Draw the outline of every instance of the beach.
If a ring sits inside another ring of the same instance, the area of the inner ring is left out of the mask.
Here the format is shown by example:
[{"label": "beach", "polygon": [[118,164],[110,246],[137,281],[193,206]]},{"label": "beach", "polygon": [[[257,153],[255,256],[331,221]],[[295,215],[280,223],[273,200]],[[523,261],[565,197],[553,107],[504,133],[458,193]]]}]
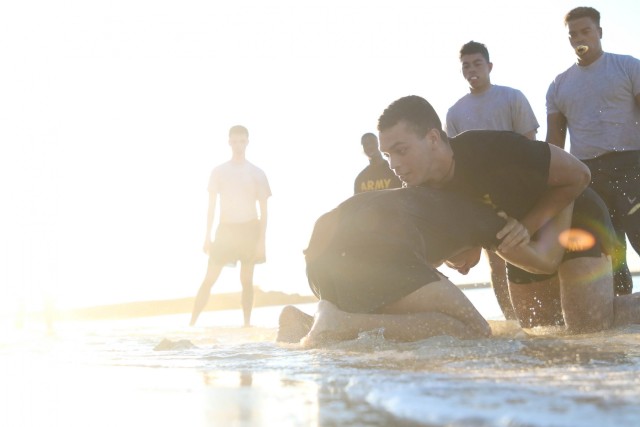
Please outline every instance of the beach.
[{"label": "beach", "polygon": [[[573,337],[529,337],[502,319],[490,288],[464,290],[498,334],[490,339],[464,341],[442,336],[414,343],[395,343],[384,340],[379,330],[361,334],[359,339],[310,350],[274,342],[280,306],[255,308],[252,328],[240,328],[241,314],[239,310],[204,312],[197,327],[187,327],[187,314],[116,320],[57,323],[51,333],[41,324],[28,324],[19,330],[3,329],[0,350],[1,391],[0,426],[144,426],[555,426],[636,426],[640,417],[640,325]],[[312,313],[315,304],[301,304],[299,308]]]}]

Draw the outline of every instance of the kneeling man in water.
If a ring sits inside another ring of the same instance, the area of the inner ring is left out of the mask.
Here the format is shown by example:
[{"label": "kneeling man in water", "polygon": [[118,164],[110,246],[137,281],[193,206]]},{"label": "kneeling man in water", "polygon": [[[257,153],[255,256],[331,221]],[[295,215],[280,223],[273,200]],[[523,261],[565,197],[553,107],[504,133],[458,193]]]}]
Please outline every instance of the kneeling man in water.
[{"label": "kneeling man in water", "polygon": [[277,341],[297,342],[305,335],[304,344],[314,345],[326,339],[351,339],[362,331],[382,329],[386,340],[413,341],[437,335],[449,335],[464,339],[486,337],[492,335],[489,325],[462,292],[436,269],[442,262],[471,247],[482,246],[495,250],[509,262],[536,273],[555,272],[565,250],[557,242],[557,236],[570,225],[571,205],[548,226],[556,229],[555,241],[529,242],[521,224],[488,206],[452,193],[424,187],[411,187],[358,194],[348,199],[317,220],[305,255],[309,285],[320,301],[315,319],[290,306],[283,309]]}]

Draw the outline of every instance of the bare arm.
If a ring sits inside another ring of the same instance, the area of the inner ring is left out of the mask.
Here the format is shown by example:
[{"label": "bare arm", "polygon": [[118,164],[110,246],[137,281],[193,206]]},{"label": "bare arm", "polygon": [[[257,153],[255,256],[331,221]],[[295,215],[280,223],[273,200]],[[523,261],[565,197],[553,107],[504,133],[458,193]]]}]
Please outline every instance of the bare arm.
[{"label": "bare arm", "polygon": [[558,147],[550,144],[550,163],[548,181],[548,188],[528,214],[521,221],[531,235],[538,231],[541,227],[579,196],[589,185],[591,177],[588,167],[577,158]]},{"label": "bare arm", "polygon": [[529,132],[524,133],[523,136],[524,136],[531,140],[535,140],[536,135],[537,133],[537,129],[535,129]]},{"label": "bare arm", "polygon": [[[541,230],[538,237],[535,241],[531,241],[527,244],[514,247],[506,252],[498,250],[497,254],[510,263],[530,272],[537,274],[551,274],[556,272],[564,254],[565,249],[559,242],[560,233],[570,228],[572,217],[573,203],[570,203]],[[501,213],[502,217],[506,218],[508,222],[518,222],[514,219],[510,218]]]},{"label": "bare arm", "polygon": [[567,121],[565,116],[561,113],[555,113],[547,115],[547,129],[546,142],[550,144],[564,149],[565,145],[567,125]]},{"label": "bare arm", "polygon": [[[528,241],[519,245],[511,247],[507,250],[496,249],[496,253],[508,262],[532,273],[539,274],[551,274],[556,271],[562,259],[565,250],[559,243],[559,234],[570,227],[572,217],[573,203],[571,203],[543,227],[535,241]],[[449,267],[461,273],[466,275],[471,268],[476,265],[480,257],[480,247],[466,248],[447,259],[445,263]],[[498,215],[506,219],[507,223],[503,229],[510,228],[514,229],[523,227],[516,219],[509,217],[501,211]]]},{"label": "bare arm", "polygon": [[203,251],[208,255],[211,242],[211,233],[214,221],[217,199],[217,193],[209,193],[208,209],[207,214],[206,230],[204,243],[203,247]]},{"label": "bare arm", "polygon": [[260,219],[259,217],[260,225],[260,233],[258,242],[256,250],[256,261],[265,261],[266,257],[266,231],[268,218],[267,199],[266,198],[258,200]]}]

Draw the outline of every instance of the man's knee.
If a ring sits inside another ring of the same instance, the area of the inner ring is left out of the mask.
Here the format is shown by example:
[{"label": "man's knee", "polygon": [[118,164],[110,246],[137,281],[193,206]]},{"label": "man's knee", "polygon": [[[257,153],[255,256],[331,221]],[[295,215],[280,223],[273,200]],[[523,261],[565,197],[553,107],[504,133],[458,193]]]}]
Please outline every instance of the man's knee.
[{"label": "man's knee", "polygon": [[564,324],[560,297],[560,293],[557,276],[554,276],[547,279],[535,282],[530,282],[523,284],[509,282],[509,288],[512,304],[518,321],[521,327],[525,328],[529,328],[545,326],[559,326]]},{"label": "man's knee", "polygon": [[614,318],[613,307],[614,292],[613,287],[613,277],[610,258],[603,255],[598,258],[586,257],[573,259],[562,264],[559,272],[562,301],[562,307],[566,326],[568,331],[574,333],[583,333],[599,331],[611,327]]}]

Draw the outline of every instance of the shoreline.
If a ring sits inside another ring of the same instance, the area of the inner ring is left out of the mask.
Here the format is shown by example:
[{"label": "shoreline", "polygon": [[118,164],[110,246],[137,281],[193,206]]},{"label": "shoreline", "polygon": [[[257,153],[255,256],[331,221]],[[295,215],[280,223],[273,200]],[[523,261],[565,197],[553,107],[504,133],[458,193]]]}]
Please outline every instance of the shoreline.
[{"label": "shoreline", "polygon": [[[195,297],[185,297],[170,299],[126,302],[84,307],[58,309],[51,307],[47,310],[32,311],[19,314],[23,319],[47,319],[54,321],[96,320],[136,318],[176,314],[191,313]],[[261,307],[294,304],[303,304],[317,302],[317,298],[313,295],[290,294],[277,291],[263,291],[257,286],[254,291],[254,308]],[[240,307],[241,292],[212,294],[206,306],[203,311],[213,311],[232,310]],[[490,288],[492,283],[488,282],[466,283],[455,285],[462,290],[469,290]],[[640,277],[640,271],[634,271],[631,276]]]},{"label": "shoreline", "polygon": [[[134,318],[191,313],[195,297],[185,297],[181,298],[158,300],[138,301],[72,308],[57,309],[53,307],[47,312],[41,310],[23,313],[23,318],[36,319],[42,319],[46,318],[55,321],[97,320]],[[314,295],[289,294],[276,291],[263,291],[256,287],[254,291],[254,308],[269,306],[310,303],[319,301]],[[212,294],[203,311],[219,311],[236,309],[240,307],[241,292]]]}]

